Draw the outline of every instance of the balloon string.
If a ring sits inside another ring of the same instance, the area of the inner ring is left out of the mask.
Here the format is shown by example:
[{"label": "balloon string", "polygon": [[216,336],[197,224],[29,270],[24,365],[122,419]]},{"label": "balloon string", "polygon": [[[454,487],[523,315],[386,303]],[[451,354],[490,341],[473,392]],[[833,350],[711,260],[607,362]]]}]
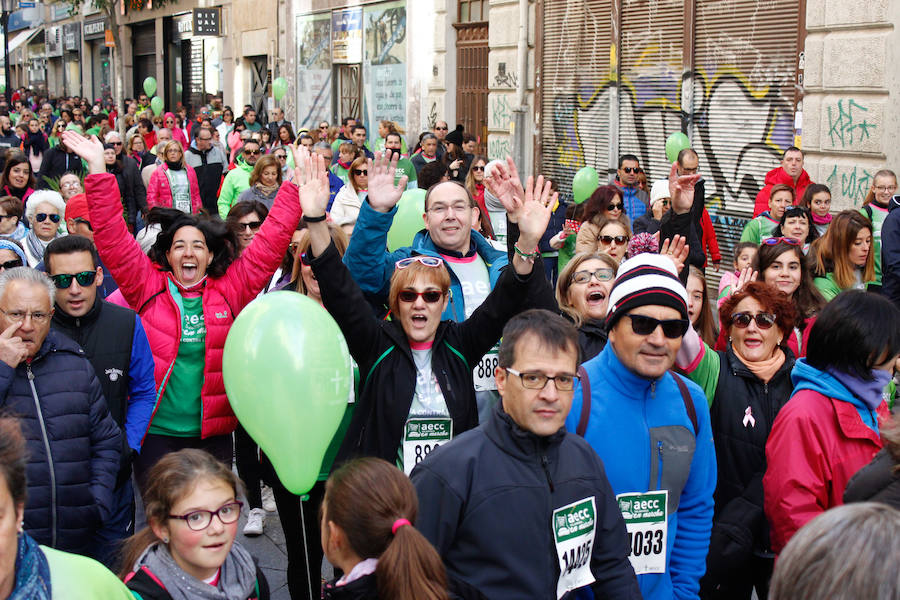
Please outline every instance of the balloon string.
[{"label": "balloon string", "polygon": [[[306,527],[302,496],[300,496],[300,502],[301,532],[302,530],[305,561],[306,568],[309,574],[309,586],[310,598],[313,600],[319,600],[313,593],[313,578],[309,568],[309,561],[310,559],[308,549],[306,531]],[[321,572],[321,565],[318,566]]]}]

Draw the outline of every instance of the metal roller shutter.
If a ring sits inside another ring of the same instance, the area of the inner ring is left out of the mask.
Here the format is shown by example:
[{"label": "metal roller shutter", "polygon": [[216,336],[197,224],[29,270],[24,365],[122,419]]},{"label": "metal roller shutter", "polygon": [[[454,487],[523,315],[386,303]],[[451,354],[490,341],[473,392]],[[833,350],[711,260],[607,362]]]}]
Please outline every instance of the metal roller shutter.
[{"label": "metal roller shutter", "polygon": [[648,190],[653,181],[668,176],[670,166],[665,155],[665,140],[671,134],[682,130],[681,96],[684,44],[684,2],[659,2],[644,0],[621,0],[620,79],[619,106],[619,155],[629,153],[637,155],[648,179]]},{"label": "metal roller shutter", "polygon": [[571,184],[574,174],[583,166],[594,166],[603,177],[608,162],[609,148],[609,110],[612,82],[610,78],[610,46],[612,39],[612,0],[592,0],[570,1],[546,0],[543,5],[542,62],[539,84],[541,96],[541,172],[556,181],[562,196],[567,197],[571,194]]}]

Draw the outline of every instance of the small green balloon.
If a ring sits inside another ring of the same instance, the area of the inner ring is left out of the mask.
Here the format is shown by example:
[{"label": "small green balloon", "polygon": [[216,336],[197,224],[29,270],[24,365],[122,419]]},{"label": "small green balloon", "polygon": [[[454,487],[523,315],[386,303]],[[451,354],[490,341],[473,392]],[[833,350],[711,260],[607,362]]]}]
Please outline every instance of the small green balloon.
[{"label": "small green balloon", "polygon": [[423,222],[425,190],[416,188],[404,192],[398,204],[398,208],[387,236],[388,249],[392,252],[399,248],[411,245],[416,234],[425,227]]},{"label": "small green balloon", "polygon": [[6,85],[4,84],[0,84],[0,94],[4,94],[6,90]]},{"label": "small green balloon", "polygon": [[163,100],[159,96],[155,96],[150,100],[150,105],[155,115],[159,115],[162,113],[164,106]]},{"label": "small green balloon", "polygon": [[275,101],[280,101],[286,93],[287,89],[287,80],[283,77],[277,77],[273,82],[273,93]]},{"label": "small green balloon", "polygon": [[585,166],[578,171],[573,179],[572,185],[574,200],[575,204],[580,204],[586,200],[599,186],[599,173],[592,167]]},{"label": "small green balloon", "polygon": [[181,96],[183,92],[183,87],[181,83],[176,83],[175,87],[176,95]]},{"label": "small green balloon", "polygon": [[224,382],[229,402],[240,423],[270,459],[280,480],[289,491],[299,496],[308,492],[317,481],[324,456],[339,426],[350,398],[353,378],[352,363],[345,340],[336,322],[318,303],[297,292],[280,291],[265,295],[249,304],[234,321],[227,338],[222,361]]},{"label": "small green balloon", "polygon": [[681,151],[690,147],[690,141],[684,133],[680,132],[677,132],[672,134],[667,138],[665,146],[666,156],[669,162],[672,163],[676,161],[678,155]]},{"label": "small green balloon", "polygon": [[157,89],[157,82],[155,78],[149,75],[143,82],[143,86],[145,93],[149,96],[153,96]]}]

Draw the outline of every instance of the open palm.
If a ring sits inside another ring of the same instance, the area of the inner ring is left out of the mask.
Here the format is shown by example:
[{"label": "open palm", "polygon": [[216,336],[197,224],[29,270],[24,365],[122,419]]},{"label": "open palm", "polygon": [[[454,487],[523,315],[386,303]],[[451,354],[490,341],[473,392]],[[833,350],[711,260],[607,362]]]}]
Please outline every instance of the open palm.
[{"label": "open palm", "polygon": [[369,205],[379,212],[388,212],[397,204],[406,188],[408,177],[404,175],[395,185],[396,168],[400,153],[392,153],[391,159],[379,152],[376,152],[374,160],[370,159],[367,161],[368,177],[368,186],[367,193]]}]

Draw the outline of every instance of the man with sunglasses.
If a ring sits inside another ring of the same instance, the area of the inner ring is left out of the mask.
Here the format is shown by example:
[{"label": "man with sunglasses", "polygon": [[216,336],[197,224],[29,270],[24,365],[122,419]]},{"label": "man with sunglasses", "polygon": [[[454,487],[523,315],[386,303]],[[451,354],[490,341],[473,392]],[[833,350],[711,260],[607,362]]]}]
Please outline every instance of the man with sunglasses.
[{"label": "man with sunglasses", "polygon": [[56,289],[55,304],[51,327],[78,343],[94,368],[111,415],[123,434],[122,452],[113,499],[112,513],[94,537],[94,556],[111,566],[122,540],[133,533],[134,511],[134,496],[131,481],[131,462],[133,454],[139,452],[156,402],[153,358],[147,337],[139,317],[133,310],[102,301],[97,289],[105,276],[96,249],[90,240],[77,234],[55,239],[45,250],[45,264]]},{"label": "man with sunglasses", "polygon": [[218,213],[223,220],[227,217],[228,212],[237,201],[241,193],[250,187],[249,180],[254,167],[262,153],[261,144],[256,140],[251,138],[245,141],[236,162],[236,166],[225,176],[217,201]]},{"label": "man with sunglasses", "polygon": [[446,144],[446,138],[449,131],[448,122],[441,120],[435,122],[433,129],[433,135],[436,137],[437,141],[436,155],[438,159],[442,158],[447,149]]},{"label": "man with sunglasses", "polygon": [[211,126],[199,126],[194,139],[185,153],[184,162],[193,168],[197,177],[202,204],[210,214],[214,214],[218,211],[217,204],[217,195],[228,160],[222,149],[213,144],[213,130]]},{"label": "man with sunglasses", "polygon": [[625,207],[624,211],[629,219],[633,220],[646,213],[649,207],[649,197],[647,192],[639,187],[639,175],[643,172],[639,165],[637,156],[630,154],[624,154],[619,158],[617,174],[613,183],[622,191]]},{"label": "man with sunglasses", "polygon": [[631,551],[630,558],[645,599],[696,598],[705,569],[713,516],[713,494],[718,480],[707,399],[699,386],[670,371],[689,326],[687,292],[677,276],[673,262],[666,256],[646,253],[623,262],[610,294],[606,321],[609,343],[599,355],[583,364],[566,428],[583,436],[602,459],[625,520]]}]

